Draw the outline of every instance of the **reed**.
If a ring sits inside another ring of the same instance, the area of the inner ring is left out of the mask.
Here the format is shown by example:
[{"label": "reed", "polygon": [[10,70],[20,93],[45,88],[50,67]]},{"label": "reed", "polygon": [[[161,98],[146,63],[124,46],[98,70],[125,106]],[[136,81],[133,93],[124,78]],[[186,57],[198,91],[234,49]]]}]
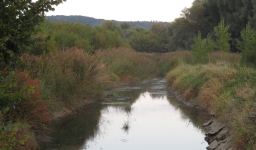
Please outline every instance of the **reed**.
[{"label": "reed", "polygon": [[64,52],[60,51],[55,52],[48,55],[36,56],[32,56],[27,54],[23,54],[21,59],[23,63],[22,66],[24,69],[29,71],[31,76],[40,80],[43,82],[42,89],[43,96],[48,102],[53,110],[59,107],[65,107],[79,104],[86,100],[93,99],[98,99],[102,98],[105,84],[107,83],[108,77],[105,73],[105,65],[98,60],[95,56],[92,56],[79,49],[73,48],[69,50]]},{"label": "reed", "polygon": [[105,64],[108,68],[108,70],[112,75],[111,74],[112,78],[114,76],[117,81],[119,80],[122,82],[128,82],[137,80],[145,78],[155,77],[157,74],[157,69],[158,69],[156,56],[154,54],[142,53],[135,52],[134,50],[127,48],[118,48],[116,49],[98,50],[96,53],[99,57]]}]

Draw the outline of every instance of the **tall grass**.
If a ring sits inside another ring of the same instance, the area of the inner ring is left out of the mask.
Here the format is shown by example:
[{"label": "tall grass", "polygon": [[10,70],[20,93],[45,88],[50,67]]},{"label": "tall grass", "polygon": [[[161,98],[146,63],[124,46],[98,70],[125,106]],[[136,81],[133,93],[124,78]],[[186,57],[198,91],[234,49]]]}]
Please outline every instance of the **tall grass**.
[{"label": "tall grass", "polygon": [[104,88],[103,89],[104,85],[107,81],[107,76],[104,72],[105,66],[94,56],[92,56],[79,49],[74,48],[64,52],[60,51],[55,52],[48,55],[38,56],[31,56],[27,54],[23,54],[21,60],[22,58],[23,65],[22,67],[29,71],[31,76],[34,78],[40,79],[43,83],[42,88],[43,95],[45,99],[49,102],[52,109],[65,106],[65,107],[74,105],[78,104],[82,101],[90,99],[100,99],[102,96]]},{"label": "tall grass", "polygon": [[96,53],[99,57],[106,65],[108,67],[108,71],[112,74],[111,76],[118,81],[119,80],[123,82],[127,82],[137,80],[144,78],[156,77],[157,73],[157,69],[158,69],[156,56],[154,54],[142,53],[135,52],[134,50],[127,48],[119,48],[117,49],[98,50]]},{"label": "tall grass", "polygon": [[[198,63],[195,62],[195,59],[191,51],[179,51],[175,52],[171,52],[160,55],[158,55],[158,72],[160,76],[164,76],[165,75],[171,70],[183,64],[189,64],[193,65]],[[240,56],[239,54],[231,53],[223,53],[223,56],[222,61],[228,63],[234,64],[238,64],[240,61]],[[209,63],[216,63],[221,61],[221,53],[219,52],[211,52],[213,53],[209,53]]]},{"label": "tall grass", "polygon": [[226,121],[230,130],[230,134],[232,138],[233,144],[236,148],[241,149],[256,149],[256,127],[255,129],[256,113],[255,93],[256,89],[256,70],[251,68],[242,67],[224,62],[214,63],[202,65],[190,65],[186,64],[178,66],[167,74],[167,83],[182,94],[183,94],[186,100],[189,101],[193,100],[197,101],[200,106],[208,110],[216,115],[221,121]]}]

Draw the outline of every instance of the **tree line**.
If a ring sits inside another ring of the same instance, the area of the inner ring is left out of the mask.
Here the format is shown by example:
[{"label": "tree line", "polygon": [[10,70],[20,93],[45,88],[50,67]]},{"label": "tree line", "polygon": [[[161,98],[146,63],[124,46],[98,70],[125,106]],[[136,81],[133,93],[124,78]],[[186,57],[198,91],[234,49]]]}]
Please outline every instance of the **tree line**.
[{"label": "tree line", "polygon": [[256,0],[232,0],[228,1],[218,0],[194,0],[192,7],[183,9],[181,16],[169,24],[168,29],[168,35],[170,38],[168,47],[169,51],[175,51],[178,49],[190,50],[190,45],[194,44],[193,38],[200,30],[202,38],[206,38],[209,32],[214,40],[216,33],[213,27],[217,27],[222,17],[225,18],[225,23],[230,26],[228,30],[231,34],[229,43],[231,47],[231,52],[237,52],[238,50],[236,44],[237,44],[236,40],[241,40],[241,31],[246,27],[246,23],[250,25],[252,29],[256,28],[255,22],[256,14],[255,16],[256,8]]},{"label": "tree line", "polygon": [[76,47],[84,50],[93,54],[95,50],[113,48],[123,47],[130,48],[130,47],[139,52],[167,52],[166,45],[168,42],[168,38],[166,34],[166,25],[162,23],[152,23],[149,30],[134,24],[130,24],[126,22],[119,25],[113,22],[108,20],[102,22],[100,26],[93,27],[90,25],[85,25],[79,22],[74,23],[70,23],[66,21],[58,22],[59,21],[51,22],[46,20],[38,26],[39,32],[32,36],[37,37],[42,36],[48,39],[40,42],[33,46],[30,52],[35,55],[40,55],[44,53],[48,53],[52,51],[61,50],[65,51],[72,47]]},{"label": "tree line", "polygon": [[[256,20],[255,10],[256,4],[256,0],[237,0],[233,1],[213,0],[195,0],[190,8],[184,8],[181,13],[180,17],[176,19],[168,24],[164,23],[153,22],[148,29],[144,30],[136,30],[137,32],[133,32],[135,27],[138,25],[132,25],[129,23],[124,23],[118,24],[112,21],[103,21],[101,25],[104,24],[111,24],[110,22],[116,25],[111,26],[125,26],[122,24],[126,24],[126,28],[119,28],[120,34],[123,39],[129,39],[129,43],[131,47],[137,51],[142,52],[163,52],[183,50],[191,50],[191,45],[195,44],[194,40],[194,36],[200,31],[202,38],[207,38],[208,33],[215,41],[216,37],[215,34],[214,27],[217,27],[222,17],[225,18],[225,23],[230,26],[228,30],[231,34],[229,43],[231,48],[230,49],[231,52],[238,52],[239,50],[236,45],[238,40],[242,40],[241,35],[241,31],[245,28],[248,23],[253,30],[256,28],[255,22]],[[111,28],[107,28],[111,30]]]}]

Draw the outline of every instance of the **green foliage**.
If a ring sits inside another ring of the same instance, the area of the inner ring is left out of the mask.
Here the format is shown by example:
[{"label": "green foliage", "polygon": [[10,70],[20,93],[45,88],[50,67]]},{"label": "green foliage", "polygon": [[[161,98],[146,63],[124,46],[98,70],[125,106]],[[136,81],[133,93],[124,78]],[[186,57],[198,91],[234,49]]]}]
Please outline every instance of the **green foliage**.
[{"label": "green foliage", "polygon": [[50,40],[46,40],[46,41],[39,42],[31,47],[31,49],[30,54],[37,55],[42,55],[44,53],[48,54],[48,53],[52,52],[57,51],[57,47],[54,40],[51,38]]},{"label": "green foliage", "polygon": [[256,31],[252,30],[252,29],[249,24],[248,24],[245,29],[241,32],[241,35],[242,41],[237,40],[237,48],[241,51],[242,51],[241,63],[247,65],[247,66],[251,66],[255,67],[256,65]]},{"label": "green foliage", "polygon": [[[6,126],[5,125],[5,130],[1,130],[0,133],[0,148],[2,149],[9,150],[15,147],[20,145],[24,145],[24,144],[27,140],[28,139],[28,135],[27,135],[20,139],[16,139],[16,137],[15,137],[18,131],[17,125],[13,125],[11,124]],[[1,127],[3,128],[3,126],[0,126]]]},{"label": "green foliage", "polygon": [[131,25],[130,27],[126,29],[122,29],[123,35],[123,39],[129,39],[133,34],[133,33],[137,32],[146,31],[146,29],[142,27],[135,25]]},{"label": "green foliage", "polygon": [[139,52],[166,52],[165,47],[164,49],[164,44],[161,43],[161,41],[160,37],[156,34],[152,32],[148,31],[144,31],[140,32],[136,32],[134,33],[133,34],[130,38],[129,42],[132,48]]},{"label": "green foliage", "polygon": [[[198,0],[193,3],[192,7],[183,9],[181,13],[181,16],[169,24],[168,29],[168,34],[169,38],[168,49],[170,51],[177,51],[178,49],[185,50],[190,50],[190,45],[194,44],[193,36],[197,34],[197,33],[200,29],[202,38],[206,38],[207,34],[211,32],[213,27],[217,25],[219,21],[219,15],[214,13],[218,13],[218,9],[214,8],[209,8],[210,6],[213,7],[215,6],[212,4],[207,3],[213,1],[203,0]],[[217,24],[215,21],[215,17],[217,17]]]},{"label": "green foliage", "polygon": [[[225,26],[225,22],[224,18],[222,18],[217,28],[216,26],[214,29],[215,33],[216,32],[215,36],[217,37],[216,42],[215,40],[216,48],[218,48],[221,52],[226,52],[230,51],[230,44],[228,42],[232,39],[230,38],[231,34],[229,33],[228,32],[229,26]],[[221,54],[221,58],[222,60],[222,56]]]},{"label": "green foliage", "polygon": [[24,123],[19,123],[10,123],[7,125],[6,126],[0,125],[1,130],[0,131],[0,148],[1,150],[5,150],[20,149],[20,148],[25,149],[34,149],[36,148],[36,144],[32,141],[36,139],[34,139],[34,135],[29,130],[30,126],[28,124]]},{"label": "green foliage", "polygon": [[214,34],[214,27],[216,27],[220,21],[221,17],[225,17],[225,23],[229,25],[229,29],[227,30],[231,33],[230,37],[233,40],[229,42],[231,52],[236,52],[238,51],[234,44],[236,44],[235,40],[240,38],[240,33],[249,21],[251,27],[255,30],[256,12],[256,0],[237,0],[233,1],[219,0],[195,0],[190,8],[185,8],[182,12],[180,17],[171,22],[168,28],[168,34],[170,39],[168,47],[169,51],[175,51],[179,49],[189,50],[191,45],[193,44],[193,37],[200,29],[202,36],[202,38],[206,38],[208,33]]},{"label": "green foliage", "polygon": [[43,37],[35,38],[31,37],[31,34],[35,33],[37,30],[36,26],[44,20],[44,12],[55,9],[51,6],[60,4],[63,0],[54,0],[48,1],[44,0],[40,0],[33,2],[30,0],[21,1],[13,0],[5,0],[0,3],[0,32],[1,30],[0,37],[0,61],[4,61],[7,63],[15,63],[19,55],[29,49],[31,45],[35,43],[44,39]]},{"label": "green foliage", "polygon": [[102,21],[101,25],[100,26],[104,28],[114,32],[119,32],[117,33],[121,34],[121,26],[119,26],[115,23],[109,20],[105,20],[107,21]]},{"label": "green foliage", "polygon": [[150,27],[149,31],[151,31],[156,34],[162,37],[166,37],[167,29],[165,25],[163,24],[165,23],[152,23],[152,25]]},{"label": "green foliage", "polygon": [[191,23],[188,19],[184,18],[176,18],[174,22],[170,23],[170,24],[168,27],[168,32],[169,40],[168,47],[168,51],[172,51],[173,52],[179,49],[188,50],[190,49],[189,45],[191,45],[193,41],[193,37],[196,33],[199,30],[194,28],[193,29],[194,25],[192,21]]},{"label": "green foliage", "polygon": [[[101,27],[97,27],[93,28],[92,26],[88,25],[84,25],[78,22],[74,23],[64,22],[54,22],[52,23],[48,21],[46,21],[40,25],[40,28],[42,28],[45,35],[47,35],[51,37],[50,41],[46,42],[48,43],[40,43],[42,46],[45,46],[44,50],[47,54],[47,51],[53,51],[55,50],[54,45],[56,45],[57,49],[60,50],[65,51],[73,47],[76,47],[90,53],[94,53],[94,51],[100,49],[115,48],[123,46],[125,46],[125,42],[122,39],[119,31],[115,30],[115,27],[121,30],[120,26],[118,26],[110,21],[111,22],[107,22],[103,23]],[[112,26],[110,25],[113,25],[113,31],[110,30],[112,30]],[[35,53],[36,49],[35,49],[33,54]],[[42,47],[38,50],[43,49]],[[46,44],[47,44],[47,50],[46,48]],[[35,47],[32,48],[36,48],[36,45]]]},{"label": "green foliage", "polygon": [[200,63],[206,63],[209,61],[209,57],[208,55],[210,51],[211,53],[214,49],[214,43],[211,39],[211,35],[209,34],[207,37],[207,39],[201,39],[201,33],[202,32],[198,31],[198,35],[194,37],[195,44],[193,45],[191,45],[192,52],[195,57],[195,62]]},{"label": "green foliage", "polygon": [[126,22],[125,23],[121,23],[120,25],[123,30],[128,29],[131,27],[131,24],[130,24]]},{"label": "green foliage", "polygon": [[167,25],[166,27],[164,23],[152,23],[152,25],[150,27],[149,31],[153,32],[153,33],[158,35],[160,39],[159,40],[159,52],[167,52],[168,50],[167,51],[167,46],[169,41],[168,41],[169,39],[167,35]]},{"label": "green foliage", "polygon": [[156,76],[158,71],[155,55],[151,54],[142,53],[138,53],[131,49],[123,48],[119,48],[117,49],[112,49],[97,51],[96,54],[102,59],[104,63],[108,64],[108,69],[110,73],[114,74],[115,75],[111,75],[116,78],[116,76],[124,82],[147,78]]}]

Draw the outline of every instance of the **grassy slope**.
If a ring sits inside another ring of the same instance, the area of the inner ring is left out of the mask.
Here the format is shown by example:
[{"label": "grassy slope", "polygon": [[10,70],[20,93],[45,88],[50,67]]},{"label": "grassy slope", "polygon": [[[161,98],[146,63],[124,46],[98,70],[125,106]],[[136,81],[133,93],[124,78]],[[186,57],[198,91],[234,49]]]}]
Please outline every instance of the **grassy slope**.
[{"label": "grassy slope", "polygon": [[256,133],[255,123],[256,111],[255,97],[256,83],[256,70],[251,68],[243,67],[236,64],[232,64],[225,62],[214,63],[216,64],[194,65],[181,65],[171,71],[167,75],[167,84],[184,95],[186,101],[196,100],[200,106],[215,114],[220,120],[227,121],[231,133],[230,134],[236,147],[242,149],[255,149]]}]

